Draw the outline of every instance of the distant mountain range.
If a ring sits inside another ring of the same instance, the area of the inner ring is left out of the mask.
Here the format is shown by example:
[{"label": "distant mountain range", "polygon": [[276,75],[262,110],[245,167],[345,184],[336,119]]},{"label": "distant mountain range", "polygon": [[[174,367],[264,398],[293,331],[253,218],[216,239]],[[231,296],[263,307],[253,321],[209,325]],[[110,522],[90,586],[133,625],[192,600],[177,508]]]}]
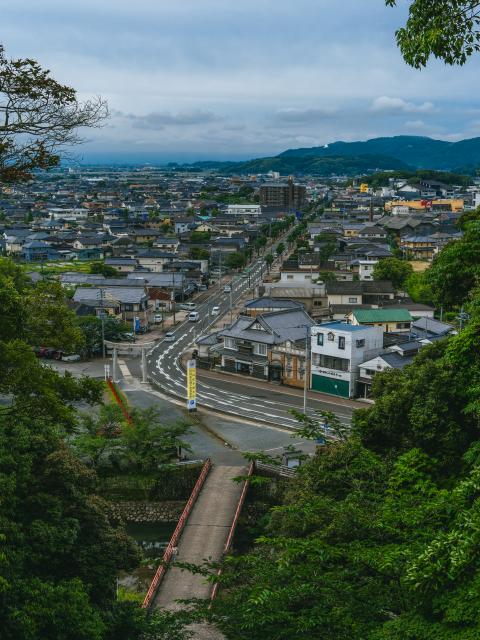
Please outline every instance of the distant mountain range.
[{"label": "distant mountain range", "polygon": [[480,137],[456,142],[450,142],[417,136],[393,136],[354,142],[337,142],[319,147],[289,149],[274,157],[261,158],[243,162],[198,162],[191,165],[200,168],[212,168],[226,175],[238,174],[265,173],[269,171],[278,171],[283,174],[340,175],[350,175],[374,172],[378,170],[426,169],[447,170],[462,173],[473,174],[480,165]]}]

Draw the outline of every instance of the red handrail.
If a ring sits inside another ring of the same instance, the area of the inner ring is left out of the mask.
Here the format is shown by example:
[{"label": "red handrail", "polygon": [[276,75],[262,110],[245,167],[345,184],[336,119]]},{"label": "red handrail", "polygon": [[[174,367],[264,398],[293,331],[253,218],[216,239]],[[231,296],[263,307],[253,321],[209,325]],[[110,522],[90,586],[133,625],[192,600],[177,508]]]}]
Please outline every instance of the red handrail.
[{"label": "red handrail", "polygon": [[107,383],[111,391],[125,418],[130,425],[132,424],[132,419],[126,408],[125,404],[123,400],[117,391],[114,382],[109,378],[107,378]]},{"label": "red handrail", "polygon": [[[240,515],[243,507],[250,482],[250,479],[254,470],[254,462],[251,462],[249,466],[247,474],[237,506],[229,532],[223,551],[223,557],[227,554],[231,547],[233,539]],[[210,599],[213,600],[217,595],[219,587],[219,584],[217,580],[212,589]],[[220,568],[217,573],[218,578],[222,573],[222,569]]]},{"label": "red handrail", "polygon": [[204,464],[201,472],[192,491],[190,497],[185,506],[181,516],[166,548],[162,560],[162,564],[158,567],[154,577],[151,582],[149,588],[142,604],[142,608],[149,608],[155,597],[159,586],[165,574],[172,555],[173,548],[176,546],[200,491],[212,466],[211,460],[207,459]]}]

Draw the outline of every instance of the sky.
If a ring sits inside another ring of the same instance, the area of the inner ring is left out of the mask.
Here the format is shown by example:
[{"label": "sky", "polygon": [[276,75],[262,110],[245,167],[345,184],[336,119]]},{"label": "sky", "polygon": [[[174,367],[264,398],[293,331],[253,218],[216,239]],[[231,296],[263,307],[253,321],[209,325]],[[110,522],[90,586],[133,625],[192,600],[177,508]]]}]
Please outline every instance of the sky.
[{"label": "sky", "polygon": [[321,145],[338,140],[361,140],[384,135],[426,135],[448,141],[480,136],[480,98],[477,91],[480,55],[461,68],[450,68],[435,60],[421,71],[408,68],[395,45],[395,30],[404,23],[409,2],[399,0],[397,9],[387,8],[382,0],[18,0],[2,3],[1,40],[9,57],[35,57],[58,80],[75,88],[81,101],[99,95],[109,102],[110,118],[102,128],[85,132],[86,143],[75,153],[83,161],[187,161],[209,159],[243,159],[272,155],[289,148]]}]

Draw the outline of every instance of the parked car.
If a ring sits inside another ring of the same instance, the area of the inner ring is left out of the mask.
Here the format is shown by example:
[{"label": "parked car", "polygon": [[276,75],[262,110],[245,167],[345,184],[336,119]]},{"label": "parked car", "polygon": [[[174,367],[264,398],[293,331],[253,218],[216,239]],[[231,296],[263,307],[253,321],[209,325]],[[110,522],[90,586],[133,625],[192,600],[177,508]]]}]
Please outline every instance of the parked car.
[{"label": "parked car", "polygon": [[188,321],[193,322],[197,322],[199,319],[199,314],[197,311],[193,311],[188,314]]},{"label": "parked car", "polygon": [[76,354],[70,354],[68,355],[63,355],[61,359],[65,362],[75,362],[80,360],[81,359],[80,355]]},{"label": "parked car", "polygon": [[180,305],[180,309],[190,311],[194,311],[196,308],[196,304],[192,302],[186,302],[188,303],[183,303]]},{"label": "parked car", "polygon": [[163,315],[161,314],[156,314],[153,316],[153,320],[154,324],[158,324],[162,322],[163,320]]},{"label": "parked car", "polygon": [[172,332],[168,332],[165,334],[164,341],[169,342],[174,342],[176,339],[176,337],[174,333]]},{"label": "parked car", "polygon": [[201,291],[206,291],[208,288],[206,284],[200,284],[198,288],[200,292]]},{"label": "parked car", "polygon": [[226,293],[230,293],[231,291],[231,286],[229,285],[225,285],[223,290],[225,294]]},{"label": "parked car", "polygon": [[220,307],[218,306],[213,306],[211,311],[211,315],[214,316],[218,315],[220,312]]}]

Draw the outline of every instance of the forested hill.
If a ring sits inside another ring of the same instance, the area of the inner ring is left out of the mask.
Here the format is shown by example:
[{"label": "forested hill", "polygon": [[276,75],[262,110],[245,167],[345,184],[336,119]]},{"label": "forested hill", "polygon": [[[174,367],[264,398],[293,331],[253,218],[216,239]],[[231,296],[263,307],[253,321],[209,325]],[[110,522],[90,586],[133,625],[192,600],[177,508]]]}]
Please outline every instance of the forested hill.
[{"label": "forested hill", "polygon": [[228,175],[237,174],[243,175],[259,173],[266,173],[270,171],[277,171],[284,175],[293,174],[299,175],[303,174],[327,176],[332,175],[355,175],[384,170],[405,170],[412,169],[407,164],[399,160],[387,156],[366,154],[357,156],[299,157],[285,157],[281,156],[261,158],[238,163],[226,162],[201,162],[191,165],[198,169],[213,169],[222,174]]},{"label": "forested hill", "polygon": [[242,162],[198,162],[191,165],[197,169],[212,169],[226,175],[264,173],[271,171],[278,171],[282,174],[313,175],[351,175],[366,174],[381,170],[403,170],[420,168],[438,170],[447,170],[474,175],[480,164],[480,138],[459,141],[455,143],[418,136],[393,136],[354,142],[335,142],[319,147],[289,149],[276,156],[260,158]]},{"label": "forested hill", "polygon": [[348,157],[368,154],[385,156],[399,160],[416,168],[445,169],[473,168],[480,165],[480,138],[462,140],[454,143],[420,136],[394,136],[376,138],[365,141],[349,142],[336,142],[319,147],[289,149],[279,155],[280,158],[309,158]]}]

